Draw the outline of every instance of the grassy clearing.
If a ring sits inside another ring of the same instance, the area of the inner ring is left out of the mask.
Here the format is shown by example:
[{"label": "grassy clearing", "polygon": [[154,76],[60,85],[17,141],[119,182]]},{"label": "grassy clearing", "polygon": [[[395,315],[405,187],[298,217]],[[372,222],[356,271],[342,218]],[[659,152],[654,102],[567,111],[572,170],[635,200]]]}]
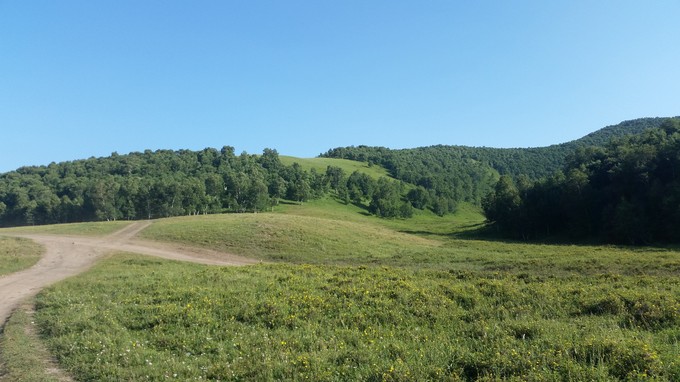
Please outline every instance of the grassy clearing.
[{"label": "grassy clearing", "polygon": [[31,267],[39,260],[43,252],[43,247],[29,239],[5,237],[0,236],[0,276],[6,274],[14,272]]},{"label": "grassy clearing", "polygon": [[297,162],[304,170],[309,171],[313,169],[324,174],[328,166],[333,166],[341,168],[345,171],[346,175],[349,175],[355,171],[363,172],[376,179],[384,176],[389,177],[388,171],[378,165],[367,166],[369,165],[365,162],[361,162],[343,159],[329,158],[301,158],[286,156],[280,156],[280,159],[283,164],[289,166]]},{"label": "grassy clearing", "polygon": [[27,303],[17,309],[5,326],[0,336],[0,347],[2,351],[0,355],[0,380],[16,382],[57,382],[72,381],[69,377],[59,370],[50,362],[51,356],[37,335],[31,305]]},{"label": "grassy clearing", "polygon": [[131,222],[126,221],[111,221],[107,222],[98,222],[76,223],[37,226],[26,226],[0,229],[0,234],[5,233],[34,234],[48,234],[71,235],[96,236],[101,236],[113,233],[123,228]]},{"label": "grassy clearing", "polygon": [[316,217],[331,220],[338,220],[365,223],[382,226],[396,231],[429,237],[436,236],[448,237],[480,227],[485,220],[479,208],[465,203],[461,203],[454,214],[439,216],[428,210],[415,210],[413,218],[405,219],[386,219],[378,218],[367,213],[366,210],[351,204],[346,205],[331,197],[311,201],[301,205],[293,204],[282,204],[275,209],[276,213],[287,215]]},{"label": "grassy clearing", "polygon": [[645,380],[668,381],[680,379],[680,279],[670,276],[598,276],[540,277],[532,275],[471,271],[418,270],[389,267],[361,267],[270,264],[235,268],[217,268],[131,256],[119,256],[105,261],[85,275],[65,281],[39,295],[37,319],[48,342],[62,364],[81,380],[366,380],[370,381],[479,380],[552,381],[581,380]]},{"label": "grassy clearing", "polygon": [[459,213],[441,218],[425,212],[409,220],[388,220],[362,215],[357,207],[347,208],[332,200],[326,199],[299,206],[282,206],[277,213],[216,215],[165,219],[157,221],[142,233],[144,237],[156,240],[175,242],[239,254],[264,260],[314,264],[341,264],[408,267],[453,270],[473,270],[539,274],[543,276],[618,274],[677,275],[680,271],[680,252],[671,249],[532,244],[508,242],[458,239],[458,233],[480,224],[479,215],[471,208],[460,209]]}]

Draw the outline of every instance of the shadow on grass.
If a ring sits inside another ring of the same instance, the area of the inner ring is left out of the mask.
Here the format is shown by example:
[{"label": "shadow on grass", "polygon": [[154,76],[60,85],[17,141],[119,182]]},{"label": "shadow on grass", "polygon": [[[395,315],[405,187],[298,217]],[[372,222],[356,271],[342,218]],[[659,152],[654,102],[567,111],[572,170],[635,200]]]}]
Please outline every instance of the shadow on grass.
[{"label": "shadow on grass", "polygon": [[552,235],[548,237],[523,239],[510,237],[502,234],[494,225],[486,223],[474,223],[465,225],[455,226],[451,232],[443,233],[433,232],[422,230],[400,230],[399,232],[427,237],[441,238],[457,240],[474,240],[512,244],[556,245],[561,246],[567,245],[574,246],[606,246],[612,248],[625,249],[630,250],[643,249],[646,251],[652,251],[657,250],[661,252],[668,251],[680,251],[680,245],[674,244],[654,243],[642,245],[630,245],[611,243],[605,241],[599,238],[583,239],[575,239],[566,235]]},{"label": "shadow on grass", "polygon": [[501,241],[515,242],[515,240],[511,240],[499,234],[493,227],[485,223],[473,223],[464,225],[455,226],[451,232],[435,232],[424,230],[413,230],[405,229],[398,232],[404,233],[425,236],[467,240],[478,240]]}]

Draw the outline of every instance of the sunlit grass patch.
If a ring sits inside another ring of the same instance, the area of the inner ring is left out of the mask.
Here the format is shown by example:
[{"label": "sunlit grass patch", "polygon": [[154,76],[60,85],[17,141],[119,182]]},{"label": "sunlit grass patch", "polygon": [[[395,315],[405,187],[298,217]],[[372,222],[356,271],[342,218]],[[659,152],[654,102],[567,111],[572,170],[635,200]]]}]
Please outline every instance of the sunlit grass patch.
[{"label": "sunlit grass patch", "polygon": [[0,236],[0,275],[7,274],[31,267],[39,260],[43,252],[42,246],[28,239],[6,237]]},{"label": "sunlit grass patch", "polygon": [[369,166],[368,163],[344,159],[332,158],[302,158],[286,156],[279,156],[280,159],[283,164],[289,166],[294,163],[298,163],[304,171],[310,171],[313,169],[320,173],[325,173],[328,166],[332,166],[342,168],[346,176],[348,176],[355,171],[358,171],[366,174],[376,179],[383,176],[389,176],[387,170],[378,165],[373,165]]},{"label": "sunlit grass patch", "polygon": [[466,210],[457,215],[441,218],[435,215],[414,218],[411,230],[406,229],[412,219],[393,221],[366,216],[339,207],[337,202],[327,199],[299,206],[285,206],[277,213],[212,215],[163,219],[156,221],[141,234],[146,238],[208,248],[271,261],[319,264],[340,264],[462,270],[480,270],[496,272],[524,273],[543,277],[572,275],[680,275],[680,252],[672,249],[577,245],[530,244],[514,242],[460,239],[456,233],[480,222],[473,211]]},{"label": "sunlit grass patch", "polygon": [[266,214],[234,214],[176,218],[159,220],[141,233],[143,237],[161,241],[178,242],[268,260],[304,263],[340,264],[345,263],[382,263],[396,256],[409,256],[413,253],[437,248],[441,242],[393,231],[380,225],[315,217],[277,214]]},{"label": "sunlit grass patch", "polygon": [[111,234],[121,229],[130,224],[130,221],[108,221],[104,222],[97,222],[75,223],[47,225],[30,226],[26,226],[0,229],[0,235],[4,232],[9,233],[38,234],[82,235],[89,236],[97,236]]}]

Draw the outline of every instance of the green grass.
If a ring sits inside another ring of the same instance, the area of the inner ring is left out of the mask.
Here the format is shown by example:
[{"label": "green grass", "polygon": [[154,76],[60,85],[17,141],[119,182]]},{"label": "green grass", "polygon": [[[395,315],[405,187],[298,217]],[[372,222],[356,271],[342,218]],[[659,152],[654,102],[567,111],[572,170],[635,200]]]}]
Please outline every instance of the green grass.
[{"label": "green grass", "polygon": [[0,236],[0,276],[6,274],[29,268],[39,261],[43,252],[43,247],[36,243],[28,239],[7,237]]},{"label": "green grass", "polygon": [[2,351],[0,355],[0,380],[18,382],[55,382],[62,381],[63,374],[50,364],[50,354],[36,333],[32,313],[32,307],[28,304],[23,304],[13,314],[6,324],[0,336],[0,347]]},{"label": "green grass", "polygon": [[159,220],[142,232],[142,237],[203,247],[265,260],[302,263],[341,264],[356,263],[379,264],[386,262],[391,262],[390,258],[409,255],[413,252],[428,250],[434,251],[442,243],[424,238],[397,232],[375,224],[326,219],[315,217],[265,213],[267,214],[235,214],[174,218]]},{"label": "green grass", "polygon": [[52,286],[38,296],[36,320],[46,341],[62,366],[80,380],[247,380],[390,381],[461,380],[465,381],[680,380],[680,253],[675,249],[577,245],[552,245],[468,239],[483,221],[477,209],[463,204],[456,214],[441,217],[421,211],[412,219],[385,220],[366,215],[360,207],[342,205],[329,198],[298,205],[279,205],[274,213],[214,215],[160,219],[141,233],[144,237],[240,254],[275,262],[247,267],[212,267],[120,254],[102,262],[87,273]]},{"label": "green grass", "polygon": [[106,222],[97,222],[75,223],[48,225],[15,227],[9,228],[4,228],[0,229],[0,234],[5,233],[32,234],[47,234],[70,235],[101,236],[113,233],[123,228],[131,222],[128,221],[110,221]]},{"label": "green grass", "polygon": [[255,214],[232,214],[174,218],[159,220],[141,233],[143,237],[156,240],[174,242],[238,254],[269,261],[283,261],[293,263],[392,266],[454,270],[479,270],[483,271],[539,274],[545,276],[581,274],[629,274],[672,275],[680,273],[680,252],[672,249],[574,245],[530,244],[511,242],[459,239],[461,233],[480,224],[480,215],[471,207],[461,208],[458,213],[441,218],[433,214],[423,213],[412,219],[400,220],[388,220],[364,215],[359,208],[351,206],[347,208],[329,198],[300,205],[282,206],[277,213]]},{"label": "green grass", "polygon": [[343,169],[347,176],[356,171],[362,172],[376,179],[382,177],[389,177],[387,170],[378,165],[367,166],[369,165],[365,162],[361,162],[344,159],[328,158],[301,158],[286,156],[279,156],[280,159],[283,164],[289,166],[296,162],[306,171],[310,171],[312,168],[321,173],[325,173],[328,166],[335,166]]},{"label": "green grass", "polygon": [[96,266],[91,272],[50,288],[38,297],[37,320],[49,345],[64,366],[80,380],[285,380],[344,381],[509,380],[513,381],[622,380],[674,381],[680,379],[680,280],[675,276],[596,276],[544,277],[488,272],[418,270],[390,267],[322,266],[274,264],[232,268],[217,268],[132,256],[117,256]]},{"label": "green grass", "polygon": [[461,203],[455,213],[439,216],[428,210],[414,210],[414,217],[407,219],[396,218],[392,219],[385,219],[372,216],[363,208],[350,204],[346,205],[331,197],[327,197],[310,201],[301,205],[293,204],[282,204],[274,210],[278,213],[288,215],[316,217],[331,220],[338,220],[365,223],[382,226],[396,231],[428,237],[437,236],[454,236],[481,227],[484,221],[480,208],[466,203]]}]

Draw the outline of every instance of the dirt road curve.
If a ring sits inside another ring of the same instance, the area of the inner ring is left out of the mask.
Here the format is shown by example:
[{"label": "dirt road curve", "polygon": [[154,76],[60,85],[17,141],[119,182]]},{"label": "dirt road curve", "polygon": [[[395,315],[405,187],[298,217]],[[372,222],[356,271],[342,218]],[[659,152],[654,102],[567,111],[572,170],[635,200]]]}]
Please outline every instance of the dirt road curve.
[{"label": "dirt road curve", "polygon": [[10,314],[18,305],[21,300],[37,293],[44,287],[55,282],[85,271],[98,259],[107,253],[116,252],[130,252],[177,260],[213,265],[244,265],[256,263],[259,261],[228,254],[133,239],[135,235],[148,226],[151,222],[136,222],[115,233],[108,236],[99,238],[49,235],[15,235],[31,239],[45,246],[46,251],[42,259],[33,267],[23,271],[0,277],[0,328],[4,325]]}]

